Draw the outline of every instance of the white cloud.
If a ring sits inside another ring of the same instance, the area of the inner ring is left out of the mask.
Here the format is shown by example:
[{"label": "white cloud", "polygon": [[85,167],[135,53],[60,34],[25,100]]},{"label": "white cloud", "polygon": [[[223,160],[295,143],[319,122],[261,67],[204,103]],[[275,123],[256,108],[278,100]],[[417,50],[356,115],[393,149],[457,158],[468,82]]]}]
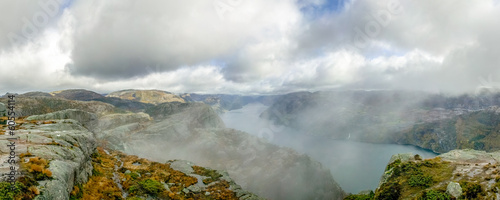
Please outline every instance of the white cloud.
[{"label": "white cloud", "polygon": [[[322,5],[325,1],[262,0],[250,1],[214,1],[229,8],[222,13],[214,6],[213,1],[199,1],[191,0],[182,2],[149,0],[141,2],[126,0],[117,1],[75,0],[72,6],[50,20],[56,22],[41,28],[39,34],[27,43],[13,47],[6,38],[7,33],[22,33],[22,19],[32,17],[43,9],[23,1],[15,5],[6,2],[0,3],[0,70],[10,72],[0,74],[0,91],[18,91],[39,90],[48,91],[69,88],[85,88],[103,92],[127,88],[155,88],[178,92],[235,93],[270,93],[333,88],[357,88],[417,89],[458,92],[474,90],[482,77],[500,77],[500,40],[498,36],[500,29],[500,6],[494,1],[417,1],[401,0],[402,12],[389,16],[390,20],[383,24],[374,15],[388,12],[388,5],[396,0],[373,1],[359,0],[348,2],[344,10],[332,12],[317,13],[320,17],[310,17],[301,12],[304,7],[312,8]],[[380,29],[367,38],[368,47],[355,46],[360,32],[375,23],[379,23]]]}]

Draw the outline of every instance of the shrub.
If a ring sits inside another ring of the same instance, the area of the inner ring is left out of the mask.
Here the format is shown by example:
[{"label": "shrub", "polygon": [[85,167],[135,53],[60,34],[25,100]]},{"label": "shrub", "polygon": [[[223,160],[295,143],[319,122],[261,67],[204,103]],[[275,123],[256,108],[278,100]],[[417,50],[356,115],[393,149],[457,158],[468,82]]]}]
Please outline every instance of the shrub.
[{"label": "shrub", "polygon": [[368,194],[352,194],[344,198],[344,200],[370,200],[374,199],[375,193],[374,195],[373,191],[369,191],[371,192]]},{"label": "shrub", "polygon": [[394,200],[399,199],[401,192],[402,187],[401,186],[399,183],[391,182],[393,183],[387,183],[382,185],[381,187],[377,192],[377,194],[374,199],[379,200]]},{"label": "shrub", "polygon": [[424,191],[418,199],[419,200],[450,200],[452,199],[450,195],[445,192],[433,190],[428,190],[430,191]]},{"label": "shrub", "polygon": [[138,182],[138,183],[143,190],[147,192],[146,193],[156,196],[161,192],[164,190],[163,185],[159,182],[155,180],[150,179],[146,179],[146,180]]},{"label": "shrub", "polygon": [[408,179],[408,184],[412,187],[424,187],[426,188],[431,186],[433,181],[433,180],[432,176],[426,176],[419,174],[418,175],[414,175],[410,176],[409,181]]},{"label": "shrub", "polygon": [[483,190],[481,185],[477,183],[473,183],[465,181],[463,181],[459,183],[461,185],[464,197],[469,198],[476,198],[483,193]]},{"label": "shrub", "polygon": [[39,194],[39,190],[35,187],[38,183],[34,180],[32,178],[26,177],[20,177],[14,186],[14,190],[11,189],[11,184],[7,182],[0,182],[0,199],[32,199],[37,195]]},{"label": "shrub", "polygon": [[38,157],[32,157],[34,158],[30,158],[28,162],[23,164],[24,166],[28,171],[28,172],[32,174],[36,181],[37,180],[41,180],[48,179],[52,177],[52,173],[48,168],[47,170],[49,162],[46,160],[42,158]]},{"label": "shrub", "polygon": [[130,173],[131,178],[135,180],[135,179],[139,178],[139,174],[135,172],[131,172],[133,173]]}]

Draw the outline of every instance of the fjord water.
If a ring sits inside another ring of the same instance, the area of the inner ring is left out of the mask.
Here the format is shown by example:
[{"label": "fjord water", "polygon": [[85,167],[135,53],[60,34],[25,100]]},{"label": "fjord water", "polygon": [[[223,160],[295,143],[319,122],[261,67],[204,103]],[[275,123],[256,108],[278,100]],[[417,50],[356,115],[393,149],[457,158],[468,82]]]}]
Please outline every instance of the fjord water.
[{"label": "fjord water", "polygon": [[321,162],[325,168],[329,168],[334,178],[347,193],[357,193],[364,190],[375,190],[387,164],[392,155],[400,153],[409,153],[418,154],[425,158],[430,158],[437,155],[433,153],[416,147],[406,145],[384,144],[374,144],[357,142],[348,140],[334,140],[323,138],[309,136],[285,127],[280,126],[276,126],[266,120],[259,118],[259,115],[268,107],[261,104],[250,104],[245,106],[241,109],[229,111],[220,116],[228,128],[232,128],[250,133],[259,137],[264,138],[273,143],[280,146],[290,147],[301,153],[305,153],[317,161]]}]

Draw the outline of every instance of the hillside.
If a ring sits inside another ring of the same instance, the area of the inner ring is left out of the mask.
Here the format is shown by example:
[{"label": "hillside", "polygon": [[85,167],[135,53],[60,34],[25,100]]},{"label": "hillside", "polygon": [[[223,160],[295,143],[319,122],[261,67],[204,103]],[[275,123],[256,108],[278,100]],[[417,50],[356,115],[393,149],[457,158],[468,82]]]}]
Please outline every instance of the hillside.
[{"label": "hillside", "polygon": [[114,97],[122,99],[137,101],[143,103],[152,104],[156,105],[161,103],[172,102],[180,102],[184,104],[185,100],[176,95],[175,95],[171,93],[159,90],[123,90],[119,91],[113,92],[105,96],[108,97]]},{"label": "hillside", "polygon": [[496,127],[500,120],[500,116],[495,111],[500,104],[500,93],[490,94],[452,96],[436,95],[419,92],[387,91],[335,91],[333,92],[317,92],[313,93],[305,92],[288,94],[278,98],[272,106],[262,113],[261,117],[298,130],[308,134],[336,139],[348,139],[373,143],[393,143],[414,145],[440,153],[446,152],[456,148],[470,148],[491,151],[500,149],[500,144],[496,144]]}]

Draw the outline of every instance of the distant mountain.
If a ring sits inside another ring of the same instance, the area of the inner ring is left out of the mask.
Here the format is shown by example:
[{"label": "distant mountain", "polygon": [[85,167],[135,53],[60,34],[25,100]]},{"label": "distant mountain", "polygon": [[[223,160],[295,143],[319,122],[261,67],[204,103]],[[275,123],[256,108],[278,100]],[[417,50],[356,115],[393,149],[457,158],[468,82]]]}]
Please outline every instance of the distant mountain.
[{"label": "distant mountain", "polygon": [[271,105],[278,96],[277,95],[263,96],[247,96],[237,95],[215,94],[204,94],[186,93],[179,95],[184,99],[189,102],[202,102],[211,106],[219,113],[221,113],[232,110],[239,109],[248,104],[253,103],[261,103],[265,105]]},{"label": "distant mountain", "polygon": [[500,106],[500,93],[484,93],[476,95],[445,96],[420,92],[402,91],[333,91],[329,92],[303,92],[284,95],[277,99],[274,104],[261,114],[261,117],[272,120],[276,123],[291,127],[311,135],[340,139],[349,139],[367,142],[409,144],[432,150],[439,153],[443,153],[456,148],[471,148],[491,151],[500,149],[500,143],[494,142],[500,116],[496,114],[496,106]]},{"label": "distant mountain", "polygon": [[103,98],[104,96],[95,92],[87,90],[81,89],[71,89],[69,90],[64,90],[52,92],[50,94],[56,97],[64,98],[67,99],[72,100],[89,101],[97,99]]},{"label": "distant mountain", "polygon": [[119,91],[113,92],[105,96],[108,97],[114,97],[122,99],[131,100],[143,103],[151,104],[156,105],[161,103],[172,102],[180,102],[184,104],[185,100],[178,96],[169,92],[158,90],[123,90]]}]

